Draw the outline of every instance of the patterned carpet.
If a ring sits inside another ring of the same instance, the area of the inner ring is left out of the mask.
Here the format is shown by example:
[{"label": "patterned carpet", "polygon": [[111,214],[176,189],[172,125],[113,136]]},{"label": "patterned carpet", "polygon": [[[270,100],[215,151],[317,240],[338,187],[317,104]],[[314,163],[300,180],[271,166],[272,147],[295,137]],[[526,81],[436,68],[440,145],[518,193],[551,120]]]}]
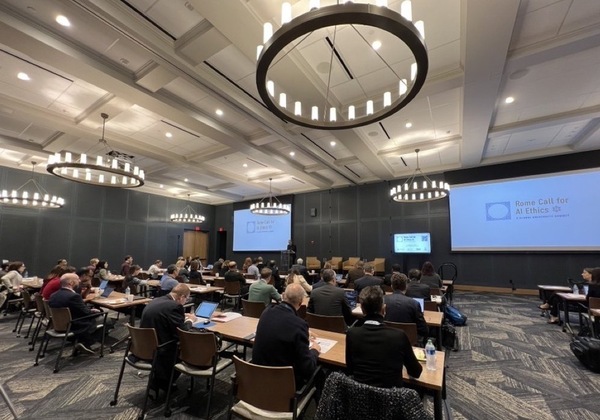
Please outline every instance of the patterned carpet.
[{"label": "patterned carpet", "polygon": [[[600,419],[600,376],[585,369],[572,354],[569,348],[569,337],[557,325],[549,325],[539,315],[537,299],[527,297],[456,293],[455,304],[469,317],[467,326],[458,328],[460,351],[448,354],[447,371],[448,405],[452,419],[569,419]],[[38,367],[33,366],[35,354],[28,351],[27,341],[12,332],[17,316],[0,317],[0,380],[14,404],[20,417],[30,419],[136,419],[142,405],[146,376],[139,377],[133,369],[126,370],[117,407],[110,407],[124,348],[120,348],[113,354],[106,353],[104,358],[83,355],[72,358],[67,350],[60,373],[52,374],[56,353],[51,351]],[[201,383],[191,400],[186,394],[187,378],[180,378],[178,399],[173,410],[172,419],[189,419],[203,417],[206,400]],[[233,371],[232,366],[219,375],[212,403],[212,419],[225,419],[230,389],[229,378]],[[147,418],[163,418],[164,398],[151,403]],[[125,321],[122,316],[108,343],[116,341],[125,331],[120,324]],[[0,399],[0,420],[13,418],[4,402]],[[304,419],[312,419],[315,409],[313,403]],[[425,406],[431,412],[431,398],[425,397]]]}]

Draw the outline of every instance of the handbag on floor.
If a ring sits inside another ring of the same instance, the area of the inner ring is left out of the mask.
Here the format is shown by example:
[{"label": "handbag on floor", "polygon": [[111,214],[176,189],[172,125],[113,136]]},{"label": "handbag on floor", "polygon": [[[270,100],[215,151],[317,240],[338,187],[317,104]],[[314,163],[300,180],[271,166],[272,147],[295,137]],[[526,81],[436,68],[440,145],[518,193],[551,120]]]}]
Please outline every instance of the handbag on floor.
[{"label": "handbag on floor", "polygon": [[570,348],[581,363],[593,372],[600,373],[600,339],[597,339],[589,337],[575,337],[570,344]]}]

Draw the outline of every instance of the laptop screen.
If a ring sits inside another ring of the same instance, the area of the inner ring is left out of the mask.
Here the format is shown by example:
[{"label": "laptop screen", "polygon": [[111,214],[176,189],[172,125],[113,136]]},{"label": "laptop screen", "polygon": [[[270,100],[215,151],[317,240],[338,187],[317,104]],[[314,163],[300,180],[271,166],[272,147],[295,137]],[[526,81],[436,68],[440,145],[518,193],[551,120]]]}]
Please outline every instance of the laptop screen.
[{"label": "laptop screen", "polygon": [[415,298],[413,297],[414,300],[418,302],[420,306],[421,312],[424,312],[424,299],[422,298]]},{"label": "laptop screen", "polygon": [[106,287],[105,286],[104,291],[101,296],[106,298],[110,296],[110,295],[114,290],[114,288],[110,287]]},{"label": "laptop screen", "polygon": [[103,289],[102,290],[106,289],[106,288],[108,284],[108,280],[102,280],[100,284],[99,289]]},{"label": "laptop screen", "polygon": [[206,319],[210,319],[212,315],[218,306],[218,303],[215,302],[203,301],[199,306],[196,311],[195,314],[197,317]]},{"label": "laptop screen", "polygon": [[338,281],[338,282],[343,280],[343,273],[338,273],[340,274],[336,274],[336,281]]}]

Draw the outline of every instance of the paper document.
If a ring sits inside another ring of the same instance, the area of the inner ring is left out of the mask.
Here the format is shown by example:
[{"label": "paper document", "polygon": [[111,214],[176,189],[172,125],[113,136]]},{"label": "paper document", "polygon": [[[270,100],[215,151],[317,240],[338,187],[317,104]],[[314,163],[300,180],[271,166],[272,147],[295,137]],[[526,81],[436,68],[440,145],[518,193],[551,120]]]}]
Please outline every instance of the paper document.
[{"label": "paper document", "polygon": [[[328,352],[337,342],[336,340],[332,340],[321,338],[317,338],[316,340],[319,345],[320,345],[321,349],[321,354]],[[312,342],[311,345],[312,347]]]},{"label": "paper document", "polygon": [[238,318],[242,316],[242,314],[235,312],[222,312],[217,314],[217,313],[213,314],[211,320],[217,322],[221,323],[228,322],[234,319]]}]

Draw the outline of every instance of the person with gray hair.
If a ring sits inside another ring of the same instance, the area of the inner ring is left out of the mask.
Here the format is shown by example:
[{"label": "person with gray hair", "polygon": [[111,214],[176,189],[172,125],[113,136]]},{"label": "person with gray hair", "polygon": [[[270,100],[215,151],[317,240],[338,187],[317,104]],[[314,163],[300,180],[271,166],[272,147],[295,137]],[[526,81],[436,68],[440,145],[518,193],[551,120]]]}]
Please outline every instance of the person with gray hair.
[{"label": "person with gray hair", "polygon": [[310,339],[307,322],[297,315],[297,311],[303,303],[304,291],[301,285],[293,283],[287,286],[283,295],[282,303],[270,306],[264,310],[258,323],[252,355],[252,362],[259,365],[268,366],[293,366],[297,390],[312,376],[317,366],[317,361],[321,348],[315,339]]},{"label": "person with gray hair", "polygon": [[324,284],[322,287],[314,288],[312,292],[308,303],[307,312],[313,313],[318,315],[333,316],[343,316],[347,325],[352,325],[354,318],[352,315],[352,311],[346,298],[344,289],[337,287],[336,280],[336,276],[334,270],[330,269],[324,269],[322,275]]},{"label": "person with gray hair", "polygon": [[[61,276],[60,281],[61,288],[52,295],[48,303],[51,308],[69,308],[72,320],[71,331],[75,336],[78,341],[76,349],[89,354],[95,353],[91,346],[99,339],[96,335],[98,331],[96,318],[86,316],[102,312],[98,309],[91,309],[85,304],[81,295],[75,291],[80,283],[80,278],[74,273],[66,273]],[[84,319],[78,319],[83,317],[87,317]]]}]

